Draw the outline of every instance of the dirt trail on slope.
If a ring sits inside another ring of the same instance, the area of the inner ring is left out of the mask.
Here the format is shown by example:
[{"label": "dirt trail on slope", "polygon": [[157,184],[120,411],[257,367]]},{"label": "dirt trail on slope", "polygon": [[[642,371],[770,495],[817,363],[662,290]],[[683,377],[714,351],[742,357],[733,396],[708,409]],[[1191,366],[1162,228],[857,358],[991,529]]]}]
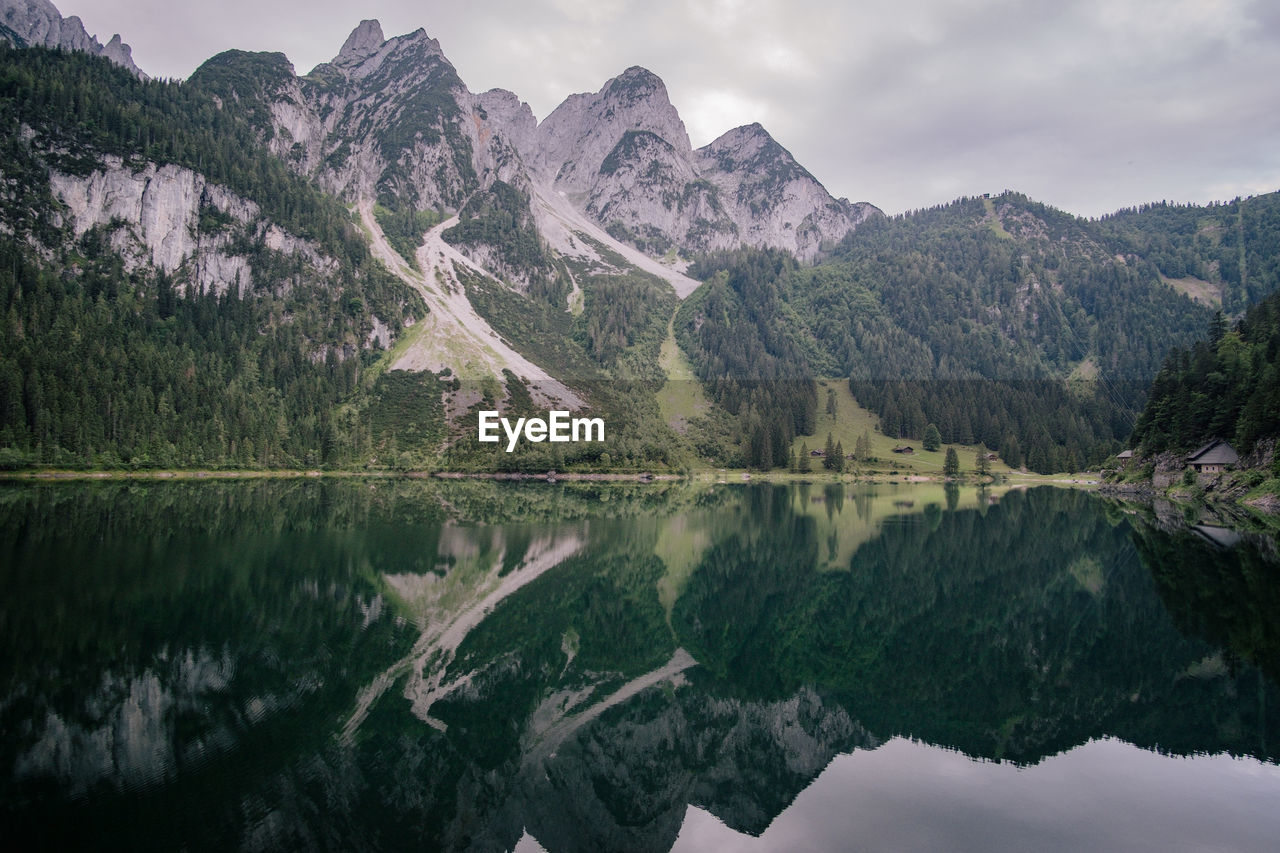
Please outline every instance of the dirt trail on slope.
[{"label": "dirt trail on slope", "polygon": [[373,201],[365,200],[357,205],[362,222],[372,236],[371,245],[374,255],[395,275],[418,292],[429,307],[431,313],[405,334],[412,334],[412,341],[390,366],[392,370],[426,371],[439,372],[448,366],[461,380],[476,380],[489,376],[502,380],[504,368],[510,370],[530,385],[530,391],[537,403],[548,408],[581,409],[585,403],[579,395],[511,347],[472,306],[455,271],[457,265],[489,278],[493,276],[465,257],[442,239],[442,233],[458,222],[455,216],[431,229],[416,253],[421,272],[412,268],[389,243],[373,215]]}]

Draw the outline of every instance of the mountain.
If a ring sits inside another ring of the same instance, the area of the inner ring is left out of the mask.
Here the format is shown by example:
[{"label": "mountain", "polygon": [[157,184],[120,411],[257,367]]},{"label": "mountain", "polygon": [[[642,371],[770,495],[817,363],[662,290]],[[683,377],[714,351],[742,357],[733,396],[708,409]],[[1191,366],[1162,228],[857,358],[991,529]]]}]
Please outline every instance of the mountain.
[{"label": "mountain", "polygon": [[[534,215],[540,230],[553,229],[538,212],[534,199],[561,196],[614,237],[658,256],[673,248],[688,253],[745,245],[784,248],[809,261],[877,211],[870,205],[837,201],[758,125],[736,129],[696,153],[659,77],[636,66],[607,82],[598,93],[571,95],[540,124],[515,94],[498,89],[475,96],[466,88],[436,42],[422,31],[386,40],[377,21],[363,21],[333,60],[296,79],[283,57],[228,52],[208,61],[191,79],[217,95],[254,104],[271,149],[333,193],[350,200],[375,196],[389,210],[431,211],[441,217],[461,210],[468,198],[501,182],[515,189],[513,216]],[[553,273],[548,256],[507,257],[500,242],[462,249],[475,260],[494,263],[496,272],[523,287]]]},{"label": "mountain", "polygon": [[[377,21],[362,21],[331,60],[300,76],[283,54],[228,51],[208,60],[182,85],[145,80],[45,2],[6,5],[8,44],[0,47],[2,251],[11,263],[0,275],[9,333],[0,346],[0,441],[7,465],[356,465],[528,470],[571,467],[679,468],[703,460],[768,468],[784,463],[816,425],[816,377],[843,377],[886,435],[917,440],[932,423],[946,443],[984,442],[1015,466],[1057,471],[1105,457],[1127,437],[1150,382],[1172,346],[1191,344],[1219,305],[1233,313],[1280,287],[1280,206],[1273,195],[1202,208],[1157,205],[1085,221],[1010,193],[887,218],[870,205],[835,199],[759,124],[736,128],[696,151],[660,77],[633,66],[591,93],[572,95],[541,122],[514,92],[471,92],[436,41],[421,30],[387,39]],[[527,447],[510,454],[476,442],[478,411],[495,407],[527,416],[550,408],[593,411],[612,425],[605,446]]]},{"label": "mountain", "polygon": [[64,18],[49,0],[0,0],[0,39],[16,47],[39,46],[84,52],[104,57],[144,80],[147,76],[134,64],[129,45],[123,43],[118,33],[104,46],[85,31],[82,21],[76,16]]},{"label": "mountain", "polygon": [[715,398],[732,412],[756,411],[759,434],[746,461],[775,464],[788,458],[795,435],[806,434],[817,401],[807,391],[796,397],[795,383],[814,376],[848,377],[855,399],[875,413],[883,434],[918,441],[933,423],[946,444],[986,444],[1013,466],[1042,471],[1076,470],[1123,443],[1141,407],[1145,389],[1171,345],[1187,345],[1207,328],[1213,312],[1163,281],[1151,262],[1138,255],[1124,256],[1104,228],[1011,193],[994,198],[965,199],[929,210],[871,222],[852,233],[820,264],[804,268],[788,258],[741,251],[708,256],[690,269],[708,284],[682,305],[674,323],[677,337]]},{"label": "mountain", "polygon": [[758,124],[732,130],[695,152],[661,79],[645,69],[634,66],[609,82],[597,93],[571,96],[539,125],[532,145],[525,148],[526,160],[572,199],[581,201],[586,211],[613,235],[659,255],[673,248],[692,253],[743,246],[785,248],[805,260],[814,260],[824,244],[834,242],[878,211],[872,205],[837,201]]}]

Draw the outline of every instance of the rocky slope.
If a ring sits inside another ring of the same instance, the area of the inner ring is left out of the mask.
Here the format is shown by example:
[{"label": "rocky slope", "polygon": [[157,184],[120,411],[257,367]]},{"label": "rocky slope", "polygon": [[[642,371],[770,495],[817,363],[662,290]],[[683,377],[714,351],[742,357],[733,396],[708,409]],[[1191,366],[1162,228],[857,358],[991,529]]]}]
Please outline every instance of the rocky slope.
[{"label": "rocky slope", "polygon": [[[283,56],[229,52],[212,59],[194,74],[191,82],[252,110],[272,150],[332,193],[352,202],[373,198],[389,209],[468,217],[466,201],[501,182],[516,192],[500,192],[502,213],[520,221],[531,211],[546,252],[516,257],[500,234],[458,247],[473,260],[521,290],[552,275],[554,253],[594,262],[599,259],[557,234],[565,217],[546,217],[547,197],[562,197],[603,231],[612,251],[622,242],[656,256],[673,249],[695,252],[745,245],[784,248],[809,261],[876,211],[872,206],[835,199],[758,125],[735,130],[700,151],[693,151],[685,127],[660,78],[641,67],[629,68],[596,93],[572,95],[540,124],[516,94],[498,89],[475,95],[466,87],[440,48],[423,30],[386,40],[377,21],[362,21],[333,60],[298,78]],[[678,293],[685,283],[671,281]]]},{"label": "rocky slope", "polygon": [[212,183],[198,173],[177,166],[148,163],[140,169],[125,166],[118,157],[106,157],[101,168],[84,177],[51,171],[50,180],[55,197],[64,205],[76,240],[94,228],[104,229],[111,247],[121,256],[126,272],[153,268],[193,283],[197,292],[225,293],[230,288],[242,296],[254,290],[253,266],[241,247],[258,242],[267,250],[307,262],[316,274],[332,274],[338,265],[330,258],[322,257],[315,246],[293,236],[263,217],[258,205]]},{"label": "rocky slope", "polygon": [[643,68],[633,67],[609,81],[598,93],[572,95],[538,127],[535,139],[521,151],[542,179],[551,181],[614,236],[659,254],[672,247],[694,252],[745,246],[785,248],[805,260],[814,260],[824,242],[836,242],[877,210],[872,205],[836,199],[758,124],[732,130],[696,153],[660,78]]},{"label": "rocky slope", "polygon": [[64,18],[50,0],[0,0],[0,39],[19,47],[40,46],[79,51],[103,56],[143,79],[148,78],[133,62],[130,46],[122,42],[120,34],[115,34],[105,46],[87,32],[78,16]]},{"label": "rocky slope", "polygon": [[716,187],[730,218],[737,223],[746,223],[737,236],[745,244],[789,249],[802,259],[810,260],[817,256],[824,242],[836,241],[880,211],[867,202],[852,203],[845,199],[833,199],[816,179],[796,161],[789,152],[775,141],[759,123],[731,130],[696,152],[699,173]]}]

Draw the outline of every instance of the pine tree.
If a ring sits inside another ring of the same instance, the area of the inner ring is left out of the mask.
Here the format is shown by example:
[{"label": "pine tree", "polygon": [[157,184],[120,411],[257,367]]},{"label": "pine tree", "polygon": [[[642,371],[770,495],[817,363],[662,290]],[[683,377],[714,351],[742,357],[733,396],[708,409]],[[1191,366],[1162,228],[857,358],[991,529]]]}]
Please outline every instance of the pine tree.
[{"label": "pine tree", "polygon": [[869,460],[871,453],[869,432],[865,430],[855,443],[855,455],[859,462],[865,462]]},{"label": "pine tree", "polygon": [[835,458],[835,444],[832,433],[829,432],[826,440],[825,451],[825,456],[823,464],[824,468],[828,470],[834,470]]},{"label": "pine tree", "polygon": [[948,447],[946,454],[943,471],[945,478],[952,479],[959,476],[960,468],[959,457],[954,447]]},{"label": "pine tree", "polygon": [[923,449],[926,451],[936,451],[941,448],[942,440],[938,427],[934,423],[929,423],[925,430],[923,440]]},{"label": "pine tree", "polygon": [[1210,324],[1210,330],[1209,339],[1212,346],[1216,348],[1217,344],[1222,340],[1226,333],[1228,326],[1227,322],[1221,310],[1217,310]]},{"label": "pine tree", "polygon": [[990,462],[988,458],[988,449],[984,446],[980,445],[976,453],[976,469],[979,475],[984,477],[990,475]]},{"label": "pine tree", "polygon": [[832,468],[838,473],[843,472],[845,463],[843,448],[841,442],[837,442],[835,449],[835,458]]},{"label": "pine tree", "polygon": [[802,442],[799,458],[797,462],[797,469],[799,473],[809,473],[811,470],[811,460],[810,453],[807,447],[807,443]]}]

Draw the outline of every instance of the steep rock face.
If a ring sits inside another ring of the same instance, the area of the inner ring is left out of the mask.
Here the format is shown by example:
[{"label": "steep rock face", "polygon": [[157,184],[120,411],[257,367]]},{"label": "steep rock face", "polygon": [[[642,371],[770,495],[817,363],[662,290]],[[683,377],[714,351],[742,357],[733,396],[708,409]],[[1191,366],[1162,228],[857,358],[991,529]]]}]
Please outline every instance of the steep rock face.
[{"label": "steep rock face", "polygon": [[814,259],[824,241],[836,241],[877,211],[872,205],[833,199],[823,186],[757,123],[731,130],[695,153],[700,174],[719,189],[722,202],[739,228],[742,242],[752,245],[787,248],[806,261]]},{"label": "steep rock face", "polygon": [[[511,197],[524,199],[522,209],[509,211],[513,219],[528,219],[531,185],[514,140],[531,139],[537,126],[531,110],[511,93],[498,90],[475,95],[466,88],[434,39],[422,30],[387,40],[378,21],[365,20],[353,31],[334,58],[300,79],[282,55],[229,51],[203,64],[191,81],[206,88],[225,103],[237,100],[261,128],[269,148],[299,172],[313,178],[328,191],[351,202],[378,201],[410,229],[413,211],[462,212],[465,226],[468,201],[490,191],[498,181],[519,191]],[[541,273],[522,273],[523,266],[503,258],[509,247],[478,241],[474,238],[459,242],[459,249],[477,262],[492,263],[495,271],[521,287]],[[399,235],[411,242],[413,234]]]},{"label": "steep rock face", "polygon": [[76,16],[64,18],[50,0],[0,0],[0,38],[20,46],[40,46],[85,52],[103,56],[143,79],[147,79],[145,74],[134,64],[129,46],[123,43],[119,34],[114,35],[105,47],[94,37],[87,33],[81,20]]},{"label": "steep rock face", "polygon": [[140,172],[125,166],[117,157],[104,158],[103,168],[85,177],[51,173],[51,187],[72,218],[73,233],[78,239],[95,226],[108,230],[112,246],[131,271],[148,265],[196,285],[197,291],[222,293],[232,288],[243,294],[254,287],[250,260],[232,249],[238,238],[246,235],[261,242],[267,250],[293,255],[298,253],[318,268],[332,268],[309,244],[261,220],[258,206],[214,184],[195,172],[172,165],[147,164]]},{"label": "steep rock face", "polygon": [[598,93],[571,95],[538,126],[536,141],[537,151],[525,153],[527,159],[560,189],[570,194],[590,192],[597,183],[602,165],[628,133],[645,132],[668,143],[674,156],[687,162],[691,157],[692,150],[683,122],[669,100],[665,86],[657,76],[640,67],[632,67],[606,83]]},{"label": "steep rock face", "polygon": [[471,96],[435,41],[422,30],[384,41],[377,21],[365,21],[352,33],[334,61],[320,66],[301,81],[301,91],[314,114],[322,120],[324,158],[315,176],[333,193],[352,199],[381,197],[400,201],[419,210],[428,208],[457,209],[479,186],[466,112],[471,107]]},{"label": "steep rock face", "polygon": [[539,126],[531,148],[524,142],[520,150],[542,180],[549,181],[615,237],[658,255],[673,247],[698,252],[747,245],[783,248],[812,261],[824,244],[838,240],[877,210],[870,205],[837,200],[758,124],[736,129],[696,152],[692,150],[683,124],[660,79],[645,69],[633,67],[608,82],[598,93],[572,95]]},{"label": "steep rock face", "polygon": [[474,132],[477,155],[477,168],[480,173],[481,185],[488,187],[495,179],[524,188],[529,182],[528,174],[520,152],[529,150],[537,131],[537,121],[530,106],[513,93],[505,90],[495,89],[474,96],[469,114]]},{"label": "steep rock face", "polygon": [[627,131],[600,166],[586,205],[586,212],[603,224],[613,236],[640,246],[655,254],[662,254],[675,244],[683,248],[706,249],[737,245],[739,229],[725,211],[715,187],[700,179],[689,157],[662,138],[648,131]]}]

